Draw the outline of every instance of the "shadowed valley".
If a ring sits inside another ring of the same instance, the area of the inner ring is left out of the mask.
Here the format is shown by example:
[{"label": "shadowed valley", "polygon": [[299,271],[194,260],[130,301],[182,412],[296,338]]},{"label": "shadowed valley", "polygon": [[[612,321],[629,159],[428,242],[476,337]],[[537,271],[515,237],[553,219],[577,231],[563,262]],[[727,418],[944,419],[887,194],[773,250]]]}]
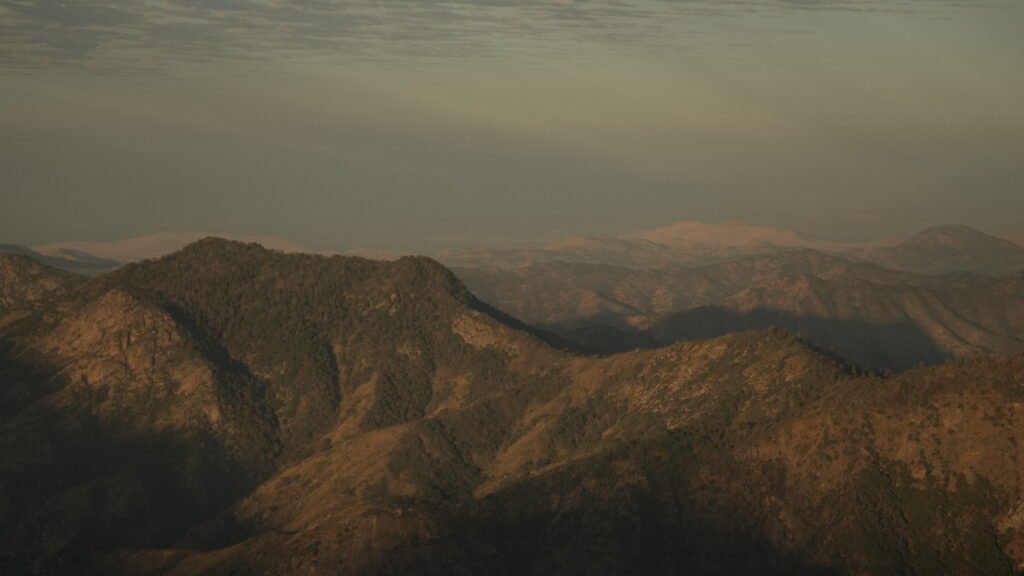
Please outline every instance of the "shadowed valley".
[{"label": "shadowed valley", "polygon": [[775,326],[791,329],[817,347],[869,370],[899,370],[979,353],[1015,353],[1024,350],[1024,275],[995,278],[962,272],[934,275],[901,272],[812,250],[796,250],[702,266],[663,265],[640,270],[606,265],[564,262],[537,262],[509,269],[485,268],[455,269],[468,286],[483,299],[533,325],[552,330],[595,351],[610,353]]}]

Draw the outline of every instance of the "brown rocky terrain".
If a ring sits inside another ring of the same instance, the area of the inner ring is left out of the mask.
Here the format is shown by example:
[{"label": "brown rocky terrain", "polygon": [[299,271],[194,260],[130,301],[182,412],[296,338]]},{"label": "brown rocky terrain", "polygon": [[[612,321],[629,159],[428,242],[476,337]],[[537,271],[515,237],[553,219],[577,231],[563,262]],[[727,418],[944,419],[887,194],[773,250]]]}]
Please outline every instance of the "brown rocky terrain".
[{"label": "brown rocky terrain", "polygon": [[53,295],[0,325],[0,571],[15,574],[766,574],[1016,574],[1024,569],[1024,356],[988,357],[914,370],[889,378],[857,376],[787,332],[771,329],[607,357],[579,356],[554,348],[474,297],[450,272],[424,257],[387,262],[274,253],[253,245],[206,239],[159,261],[134,264]]},{"label": "brown rocky terrain", "polygon": [[30,307],[35,303],[61,293],[83,281],[81,277],[49,267],[28,256],[10,253],[0,253],[0,315],[15,308],[22,307]]}]

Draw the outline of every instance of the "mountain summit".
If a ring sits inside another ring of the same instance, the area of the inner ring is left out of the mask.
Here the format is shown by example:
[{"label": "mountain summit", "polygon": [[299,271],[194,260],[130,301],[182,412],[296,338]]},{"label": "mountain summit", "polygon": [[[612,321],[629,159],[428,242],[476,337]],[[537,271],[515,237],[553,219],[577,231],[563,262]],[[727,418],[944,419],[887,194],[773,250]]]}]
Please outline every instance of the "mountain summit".
[{"label": "mountain summit", "polygon": [[693,221],[681,221],[655,230],[635,232],[621,236],[628,239],[641,239],[668,246],[692,243],[717,246],[750,247],[761,246],[794,247],[806,247],[814,245],[816,241],[788,228],[749,225],[741,222],[731,221],[718,224],[710,224]]},{"label": "mountain summit", "polygon": [[986,234],[963,225],[945,225],[925,230],[894,246],[875,249],[867,254],[866,258],[886,267],[923,273],[934,274],[964,271],[997,276],[1010,275],[1024,269],[1024,248],[1004,239]]}]

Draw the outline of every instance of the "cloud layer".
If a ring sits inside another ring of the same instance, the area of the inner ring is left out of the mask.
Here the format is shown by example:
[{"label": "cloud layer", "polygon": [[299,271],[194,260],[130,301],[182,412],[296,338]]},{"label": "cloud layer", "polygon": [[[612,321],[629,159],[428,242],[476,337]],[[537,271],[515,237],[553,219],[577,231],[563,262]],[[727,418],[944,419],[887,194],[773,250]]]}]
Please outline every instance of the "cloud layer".
[{"label": "cloud layer", "polygon": [[825,237],[845,239],[908,234],[935,223],[960,222],[993,231],[1014,232],[1024,226],[1024,106],[1024,46],[1020,42],[1024,3],[1014,0],[969,3],[937,0],[642,0],[538,1],[513,0],[0,0],[0,230],[8,241],[32,244],[68,239],[108,239],[166,231],[216,231],[288,237],[329,248],[425,249],[425,238],[436,238],[434,249],[490,245],[488,238],[545,238],[650,228],[678,220],[737,220],[794,227]]},{"label": "cloud layer", "polygon": [[85,65],[123,72],[150,71],[184,65],[210,65],[295,59],[339,62],[499,56],[510,52],[546,58],[580,58],[630,46],[680,48],[717,26],[732,27],[752,14],[782,15],[787,12],[815,10],[869,11],[927,11],[935,14],[958,3],[946,0],[641,0],[67,0],[0,0],[0,66],[9,69],[35,69],[43,67]]}]

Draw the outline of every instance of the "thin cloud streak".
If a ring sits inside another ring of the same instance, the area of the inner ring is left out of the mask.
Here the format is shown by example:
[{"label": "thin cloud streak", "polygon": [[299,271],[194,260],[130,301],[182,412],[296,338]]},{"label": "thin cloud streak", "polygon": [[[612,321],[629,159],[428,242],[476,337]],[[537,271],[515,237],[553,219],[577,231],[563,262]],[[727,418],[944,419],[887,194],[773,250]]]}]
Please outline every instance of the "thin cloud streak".
[{"label": "thin cloud streak", "polygon": [[461,1],[263,0],[0,0],[0,68],[28,71],[63,66],[89,66],[110,72],[157,71],[198,65],[233,66],[270,61],[325,60],[337,63],[382,60],[484,58],[511,53],[545,56],[570,53],[577,59],[597,58],[606,52],[637,47],[667,50],[683,48],[714,25],[729,27],[746,17],[808,10],[941,12],[960,4],[942,0],[867,1],[861,0],[753,0],[728,2],[701,0],[594,0],[590,1],[486,0]]}]

